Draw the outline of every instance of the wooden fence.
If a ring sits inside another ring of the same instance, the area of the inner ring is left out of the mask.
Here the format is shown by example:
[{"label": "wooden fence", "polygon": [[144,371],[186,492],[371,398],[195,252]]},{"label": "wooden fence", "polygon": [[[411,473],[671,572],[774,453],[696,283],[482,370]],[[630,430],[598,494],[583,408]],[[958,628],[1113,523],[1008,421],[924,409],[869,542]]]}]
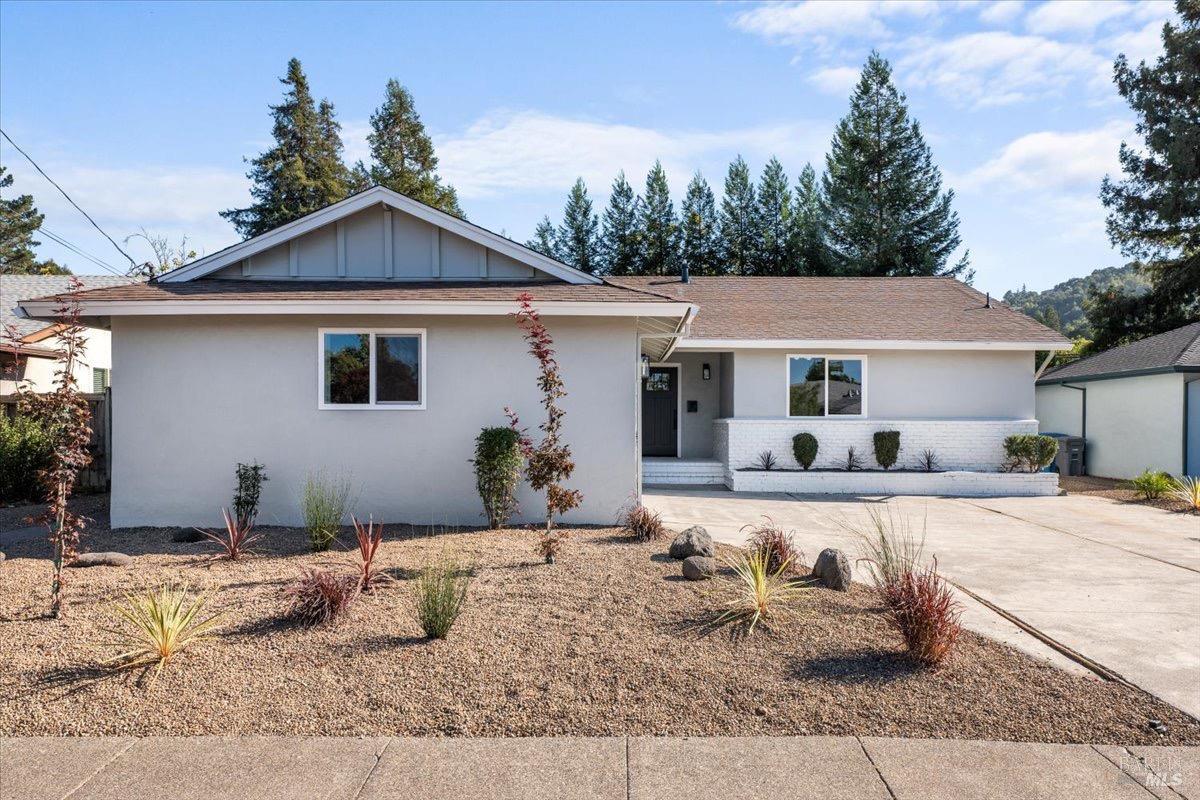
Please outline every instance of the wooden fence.
[{"label": "wooden fence", "polygon": [[[90,445],[92,462],[88,469],[83,471],[79,477],[79,488],[95,491],[107,491],[110,485],[111,467],[111,389],[107,389],[102,393],[89,393],[82,395],[87,399],[91,416],[92,437]],[[0,413],[10,419],[18,414],[18,395],[0,395]]]}]

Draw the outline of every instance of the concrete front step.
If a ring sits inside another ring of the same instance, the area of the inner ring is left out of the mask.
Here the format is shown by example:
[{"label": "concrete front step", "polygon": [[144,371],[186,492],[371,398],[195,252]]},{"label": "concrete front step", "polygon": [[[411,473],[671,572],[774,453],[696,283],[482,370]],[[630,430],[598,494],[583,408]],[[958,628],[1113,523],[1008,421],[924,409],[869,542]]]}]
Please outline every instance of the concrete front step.
[{"label": "concrete front step", "polygon": [[670,485],[689,484],[695,485],[724,484],[726,471],[723,463],[714,459],[645,458],[642,462],[643,483],[648,484]]}]

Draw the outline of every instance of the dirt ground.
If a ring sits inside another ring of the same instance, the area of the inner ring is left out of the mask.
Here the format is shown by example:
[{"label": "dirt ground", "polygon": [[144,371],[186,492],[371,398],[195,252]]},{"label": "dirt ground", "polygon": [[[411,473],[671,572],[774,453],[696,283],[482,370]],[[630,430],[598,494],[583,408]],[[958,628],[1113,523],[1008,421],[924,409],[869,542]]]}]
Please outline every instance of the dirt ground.
[{"label": "dirt ground", "polygon": [[1187,510],[1184,504],[1169,497],[1163,497],[1153,500],[1146,500],[1131,488],[1128,481],[1088,476],[1060,476],[1059,485],[1067,494],[1078,494],[1104,497],[1122,502],[1146,505],[1164,509],[1183,512]]},{"label": "dirt ground", "polygon": [[[70,606],[65,620],[46,620],[50,572],[44,541],[14,542],[0,571],[0,735],[298,734],[479,736],[845,734],[1121,744],[1200,744],[1200,724],[1149,695],[1118,685],[1073,676],[967,631],[948,665],[938,672],[916,667],[907,659],[870,591],[857,585],[847,594],[817,588],[803,596],[794,614],[749,637],[708,626],[730,586],[728,575],[698,584],[681,580],[679,564],[665,556],[666,543],[633,544],[614,529],[574,530],[557,565],[545,566],[533,553],[534,534],[526,531],[448,531],[433,535],[389,526],[379,559],[395,580],[379,592],[361,597],[342,625],[303,630],[281,620],[281,590],[306,565],[352,570],[352,552],[309,553],[303,530],[267,528],[260,555],[244,563],[214,560],[210,545],[172,543],[173,529],[94,530],[85,538],[85,550],[117,550],[136,556],[132,567],[68,570]],[[209,609],[222,615],[221,635],[179,655],[153,684],[129,672],[113,673],[96,665],[113,652],[101,628],[112,623],[111,604],[124,594],[154,587],[173,580],[213,594]],[[413,616],[413,577],[422,565],[448,549],[475,568],[466,609],[446,641],[425,641]],[[1166,723],[1166,735],[1150,731],[1151,718]]]}]

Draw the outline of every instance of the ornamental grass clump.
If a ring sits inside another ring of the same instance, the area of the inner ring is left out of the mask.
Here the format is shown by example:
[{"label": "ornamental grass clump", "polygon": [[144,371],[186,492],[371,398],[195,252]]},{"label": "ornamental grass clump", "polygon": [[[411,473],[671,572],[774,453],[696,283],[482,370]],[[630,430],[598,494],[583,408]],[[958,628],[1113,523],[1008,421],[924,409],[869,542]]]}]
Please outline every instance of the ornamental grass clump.
[{"label": "ornamental grass clump", "polygon": [[489,427],[481,430],[477,437],[474,463],[477,488],[490,529],[495,530],[505,527],[512,515],[517,510],[516,491],[519,484],[524,458],[522,454],[520,432],[510,427]]},{"label": "ornamental grass clump", "polygon": [[887,507],[886,515],[875,505],[865,505],[868,523],[864,525],[843,520],[839,521],[839,525],[858,539],[863,556],[858,561],[865,563],[876,592],[885,603],[896,585],[909,573],[918,568],[923,554],[925,533],[923,521],[920,537],[915,536],[911,524],[907,517],[893,512],[891,506]]},{"label": "ornamental grass clump", "polygon": [[793,572],[799,569],[802,555],[795,545],[793,534],[784,532],[768,517],[764,517],[764,522],[756,525],[749,525],[742,528],[742,532],[747,534],[747,546],[750,551],[763,554],[769,571],[783,570],[785,572]]},{"label": "ornamental grass clump", "polygon": [[211,596],[206,593],[190,599],[188,587],[178,587],[168,584],[155,591],[148,591],[141,595],[128,595],[124,603],[114,605],[113,610],[121,625],[102,629],[113,637],[109,643],[123,650],[101,664],[119,669],[154,668],[155,679],[170,660],[183,650],[211,637],[218,625],[219,615],[212,615],[202,618],[201,613]]},{"label": "ornamental grass clump", "polygon": [[351,519],[355,532],[359,555],[359,582],[360,590],[365,593],[370,593],[383,576],[383,572],[374,565],[376,555],[382,542],[383,534],[383,526],[374,524],[373,519],[369,519],[367,526],[363,526],[352,514]]},{"label": "ornamental grass clump", "polygon": [[1147,470],[1130,480],[1133,489],[1146,500],[1156,500],[1171,492],[1174,487],[1175,481],[1168,473],[1161,471]]},{"label": "ornamental grass clump", "polygon": [[729,586],[725,610],[715,618],[714,625],[732,623],[744,626],[747,634],[751,634],[760,622],[784,618],[801,595],[808,591],[807,587],[785,576],[791,563],[785,562],[775,569],[769,568],[767,554],[761,550],[752,550],[726,562],[735,575],[735,580]]},{"label": "ornamental grass clump", "polygon": [[205,529],[195,528],[204,538],[218,545],[224,552],[224,557],[234,561],[238,561],[252,552],[252,546],[261,538],[260,534],[253,533],[253,518],[246,519],[239,515],[230,515],[227,509],[222,508],[222,513],[225,525],[225,531],[221,533]]},{"label": "ornamental grass clump", "polygon": [[1182,476],[1174,481],[1174,485],[1170,492],[1170,497],[1181,503],[1189,510],[1193,512],[1200,512],[1200,478],[1189,476]]},{"label": "ornamental grass clump", "polygon": [[351,484],[348,478],[344,477],[331,478],[323,472],[309,473],[303,489],[302,504],[305,526],[309,534],[311,547],[314,552],[327,551],[339,533],[340,527],[350,505]]},{"label": "ornamental grass clump", "polygon": [[632,538],[641,541],[652,541],[665,538],[669,533],[662,521],[660,514],[649,509],[635,501],[626,506],[620,513],[619,522],[623,529],[630,534]]},{"label": "ornamental grass clump", "polygon": [[306,567],[294,582],[284,589],[285,616],[301,625],[312,626],[336,623],[350,608],[360,591],[360,579],[358,575],[337,574],[333,571]]},{"label": "ornamental grass clump", "polygon": [[465,606],[470,580],[470,573],[450,555],[444,553],[441,557],[425,566],[415,583],[415,608],[416,618],[428,639],[445,639]]},{"label": "ornamental grass clump", "polygon": [[886,589],[885,598],[888,607],[887,618],[891,626],[901,635],[910,657],[923,666],[938,667],[949,655],[961,631],[960,619],[963,606],[954,598],[950,586],[938,575],[935,558],[933,565],[921,570],[907,570]]}]

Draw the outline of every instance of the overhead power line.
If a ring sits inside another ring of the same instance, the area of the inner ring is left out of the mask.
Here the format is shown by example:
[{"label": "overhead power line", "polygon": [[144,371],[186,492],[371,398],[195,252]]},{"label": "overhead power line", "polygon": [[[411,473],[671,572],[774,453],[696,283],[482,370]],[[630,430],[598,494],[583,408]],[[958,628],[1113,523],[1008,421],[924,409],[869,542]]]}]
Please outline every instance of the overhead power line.
[{"label": "overhead power line", "polygon": [[131,257],[96,223],[94,219],[75,202],[60,185],[53,180],[22,148],[15,143],[7,133],[0,129],[0,134],[52,185],[87,219],[92,226],[104,236],[120,254],[127,259],[132,267],[137,267],[137,262]]},{"label": "overhead power line", "polygon": [[59,235],[42,226],[37,229],[50,239],[61,246],[75,253],[90,262],[118,276],[125,275],[118,268],[114,267],[101,259],[85,251]]}]

